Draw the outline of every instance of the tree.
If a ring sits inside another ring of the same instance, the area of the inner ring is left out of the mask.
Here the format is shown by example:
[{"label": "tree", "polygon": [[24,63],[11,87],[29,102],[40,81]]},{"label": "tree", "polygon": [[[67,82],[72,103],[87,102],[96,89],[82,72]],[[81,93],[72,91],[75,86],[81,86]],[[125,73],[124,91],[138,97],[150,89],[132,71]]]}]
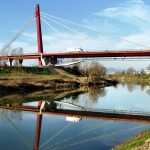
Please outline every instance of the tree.
[{"label": "tree", "polygon": [[[0,56],[8,56],[10,54],[11,48],[9,47],[7,48],[3,47],[0,51]],[[5,60],[0,60],[0,66],[7,66],[7,62],[9,61]]]},{"label": "tree", "polygon": [[[15,48],[17,49],[12,49],[11,51],[11,55],[21,55],[25,52],[23,52],[23,48]],[[14,66],[19,66],[20,64],[19,65],[19,60],[15,60],[14,62]]]},{"label": "tree", "polygon": [[145,74],[145,70],[143,69],[141,69],[140,74],[143,75]]},{"label": "tree", "polygon": [[80,63],[79,68],[80,72],[83,76],[88,77],[89,75],[88,76],[89,72],[88,74],[89,64],[84,62],[85,63]]},{"label": "tree", "polygon": [[134,75],[136,71],[135,70],[133,67],[129,67],[127,71],[127,74],[132,75]]},{"label": "tree", "polygon": [[150,63],[147,67],[147,70],[150,70]]},{"label": "tree", "polygon": [[[1,49],[0,54],[2,56],[16,55],[21,55],[25,52],[23,52],[23,48],[19,48],[11,49],[10,47],[6,49],[4,48],[5,49]],[[9,60],[1,60],[0,63],[1,66],[6,66],[8,61]],[[15,60],[14,63],[15,66],[19,66],[20,64],[19,65],[19,60]]]},{"label": "tree", "polygon": [[106,68],[97,62],[92,62],[88,69],[88,73],[89,81],[95,84],[96,83],[100,80],[100,78],[104,77],[105,74],[106,76]]}]

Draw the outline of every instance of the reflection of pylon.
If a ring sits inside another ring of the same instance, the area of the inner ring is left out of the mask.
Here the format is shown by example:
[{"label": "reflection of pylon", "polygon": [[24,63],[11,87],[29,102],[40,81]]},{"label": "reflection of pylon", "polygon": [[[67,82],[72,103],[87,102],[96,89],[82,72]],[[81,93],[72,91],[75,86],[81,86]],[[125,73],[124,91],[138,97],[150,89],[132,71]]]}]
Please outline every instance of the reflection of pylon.
[{"label": "reflection of pylon", "polygon": [[39,149],[40,137],[41,130],[42,120],[42,114],[37,114],[37,119],[36,126],[36,130],[35,143],[34,150],[38,150]]},{"label": "reflection of pylon", "polygon": [[[37,39],[38,49],[38,53],[41,53],[39,54],[43,53],[43,46],[42,35],[41,24],[40,13],[40,9],[38,4],[36,5],[35,14],[36,20],[37,34]],[[39,63],[38,61],[40,67],[41,65],[42,67],[42,63],[40,58],[38,59]]]},{"label": "reflection of pylon", "polygon": [[43,101],[38,101],[38,109],[40,109],[42,102]]},{"label": "reflection of pylon", "polygon": [[[41,131],[42,119],[42,114],[37,114],[36,128],[35,144],[34,149],[34,150],[38,150],[39,149],[40,135]],[[43,101],[38,101],[38,109],[40,109],[42,102]]]}]

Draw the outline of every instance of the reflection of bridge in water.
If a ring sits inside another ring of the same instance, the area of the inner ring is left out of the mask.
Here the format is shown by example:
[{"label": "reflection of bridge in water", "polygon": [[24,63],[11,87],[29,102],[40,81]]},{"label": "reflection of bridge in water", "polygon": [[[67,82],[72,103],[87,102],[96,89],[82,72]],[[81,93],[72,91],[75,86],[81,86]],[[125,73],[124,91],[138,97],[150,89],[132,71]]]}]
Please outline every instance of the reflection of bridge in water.
[{"label": "reflection of bridge in water", "polygon": [[[69,115],[70,119],[72,117],[81,119],[82,118],[93,118],[109,120],[115,120],[126,121],[130,121],[141,122],[150,123],[150,113],[148,112],[140,112],[130,111],[120,110],[102,109],[87,109],[80,107],[80,109],[78,110],[59,109],[54,110],[46,110],[41,112],[43,113],[39,113],[40,111],[41,104],[39,101],[38,106],[39,107],[33,106],[6,106],[2,105],[1,104],[0,109],[7,109],[12,110],[25,111],[37,113],[36,126],[36,132],[35,139],[34,150],[38,150],[39,148],[40,139],[42,123],[42,118],[44,114],[51,115],[62,115],[66,116],[66,120]],[[44,144],[40,146],[40,148],[44,147],[51,139],[55,138],[55,136],[59,136],[64,130],[70,126],[70,123],[69,125],[67,124],[68,125],[64,127],[49,139]],[[70,120],[68,121],[72,121],[74,120]]]},{"label": "reflection of bridge in water", "polygon": [[[111,120],[117,120],[134,121],[141,122],[141,121],[150,123],[150,113],[148,112],[132,111],[122,110],[104,109],[95,109],[87,108],[89,109],[82,108],[79,110],[61,109],[54,109],[50,110],[42,111],[42,114],[46,114],[49,115],[53,114],[56,115],[75,116],[83,118],[93,118]],[[40,108],[39,108],[35,106],[2,106],[1,104],[0,108],[2,109],[6,109],[22,111],[26,111],[38,113],[40,112]]]}]

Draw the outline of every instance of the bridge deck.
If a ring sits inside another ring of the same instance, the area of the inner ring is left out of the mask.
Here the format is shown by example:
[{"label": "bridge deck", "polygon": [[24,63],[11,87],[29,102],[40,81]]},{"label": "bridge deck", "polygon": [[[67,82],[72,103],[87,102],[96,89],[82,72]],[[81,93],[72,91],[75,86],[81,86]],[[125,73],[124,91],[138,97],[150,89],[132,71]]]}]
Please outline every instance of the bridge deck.
[{"label": "bridge deck", "polygon": [[[95,51],[91,52],[72,52],[56,53],[43,53],[42,56],[54,58],[82,58],[99,57],[141,57],[150,56],[150,50],[137,50],[139,51],[135,50],[137,51],[99,51],[93,52]],[[0,60],[17,59],[15,60],[20,59],[37,59],[41,57],[41,54],[35,53],[36,54],[31,53],[33,54],[16,55],[10,56],[0,56]]]},{"label": "bridge deck", "polygon": [[[97,118],[111,120],[119,120],[128,121],[145,122],[150,123],[150,113],[143,112],[139,112],[127,111],[119,110],[101,109],[90,109],[86,110],[62,110],[48,111],[44,111],[41,113],[46,114],[64,115],[67,116],[77,116],[83,118]],[[6,109],[22,111],[27,111],[32,112],[39,113],[39,109],[37,107],[29,106],[0,106],[1,109]]]}]

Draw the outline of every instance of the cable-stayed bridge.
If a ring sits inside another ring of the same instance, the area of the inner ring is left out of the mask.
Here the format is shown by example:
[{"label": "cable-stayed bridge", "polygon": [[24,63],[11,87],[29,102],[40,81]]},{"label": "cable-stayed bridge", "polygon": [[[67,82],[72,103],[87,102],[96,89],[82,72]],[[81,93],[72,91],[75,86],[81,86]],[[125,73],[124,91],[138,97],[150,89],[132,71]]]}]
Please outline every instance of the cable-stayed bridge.
[{"label": "cable-stayed bridge", "polygon": [[[39,5],[37,3],[35,11],[36,24],[37,34],[37,42],[38,52],[33,54],[8,54],[4,52],[11,47],[11,46],[20,36],[31,23],[34,19],[35,18],[31,17],[24,23],[22,27],[20,27],[18,31],[12,39],[5,44],[1,49],[1,52],[0,61],[5,60],[5,61],[9,61],[11,66],[13,60],[19,60],[20,65],[22,65],[23,60],[26,59],[38,59],[39,63],[38,65],[40,66],[44,65],[47,66],[48,64],[55,65],[57,64],[59,58],[81,58],[85,59],[90,58],[102,58],[115,60],[119,58],[123,59],[127,58],[130,59],[134,58],[139,59],[143,59],[148,58],[149,60],[150,54],[150,47],[136,42],[121,38],[115,35],[97,31],[97,30],[84,25],[83,25],[58,17],[41,12],[40,11]],[[133,49],[121,51],[119,50],[106,50],[86,51],[87,50],[81,51],[75,51],[65,52],[57,53],[59,52],[51,53],[44,53],[42,35],[41,20],[47,25],[55,32],[60,35],[60,38],[62,36],[60,32],[51,24],[47,21],[51,21],[60,26],[77,34],[80,33],[74,29],[70,28],[61,22],[65,22],[69,24],[90,30],[94,32],[98,32],[104,35],[113,37],[113,38],[117,39],[122,40],[131,44],[137,45],[146,49],[133,50]]]}]

